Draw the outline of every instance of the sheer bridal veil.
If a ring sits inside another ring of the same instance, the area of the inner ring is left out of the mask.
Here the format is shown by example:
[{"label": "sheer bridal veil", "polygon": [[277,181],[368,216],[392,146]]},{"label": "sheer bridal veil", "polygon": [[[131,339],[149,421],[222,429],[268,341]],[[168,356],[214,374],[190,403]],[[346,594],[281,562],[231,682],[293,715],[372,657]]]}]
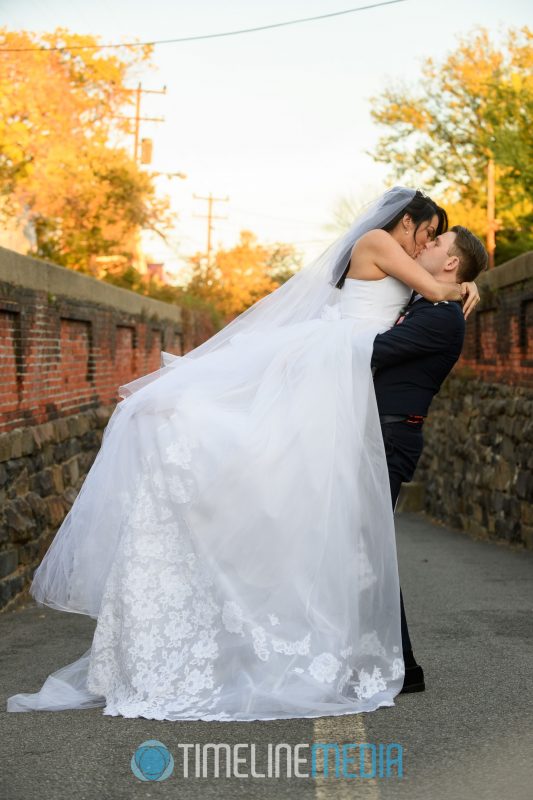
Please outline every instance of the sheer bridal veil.
[{"label": "sheer bridal veil", "polygon": [[[339,293],[336,284],[345,271],[349,263],[353,246],[361,236],[371,230],[381,228],[392,220],[412,199],[417,191],[413,189],[397,186],[390,189],[366,207],[348,230],[330,245],[323,253],[271,293],[254,304],[208,340],[187,353],[183,358],[196,359],[215,351],[237,335],[269,330],[319,317],[325,305],[333,305],[338,301]],[[125,398],[158,376],[157,372],[142,377],[120,387],[120,395]],[[176,367],[181,358],[164,353],[163,365]]]}]

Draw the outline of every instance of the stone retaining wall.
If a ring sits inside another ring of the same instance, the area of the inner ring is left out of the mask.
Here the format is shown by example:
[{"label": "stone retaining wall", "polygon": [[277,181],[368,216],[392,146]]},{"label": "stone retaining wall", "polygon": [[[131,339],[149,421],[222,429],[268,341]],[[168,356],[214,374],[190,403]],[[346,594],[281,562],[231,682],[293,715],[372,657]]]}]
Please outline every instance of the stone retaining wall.
[{"label": "stone retaining wall", "polygon": [[0,434],[0,609],[6,606],[30,584],[35,567],[41,560],[74,500],[99,449],[104,429],[114,408],[110,406],[102,406],[69,416]]},{"label": "stone retaining wall", "polygon": [[450,378],[432,404],[430,417],[425,426],[425,446],[414,480],[424,485],[425,510],[434,517],[452,526],[483,537],[488,536],[533,548],[533,396],[526,389],[474,380],[457,375]]}]

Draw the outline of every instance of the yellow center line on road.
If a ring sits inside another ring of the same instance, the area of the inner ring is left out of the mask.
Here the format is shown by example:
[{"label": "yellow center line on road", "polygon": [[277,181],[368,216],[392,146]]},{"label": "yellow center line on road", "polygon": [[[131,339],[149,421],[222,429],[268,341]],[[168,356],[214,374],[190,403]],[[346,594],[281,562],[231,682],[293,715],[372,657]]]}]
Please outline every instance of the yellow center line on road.
[{"label": "yellow center line on road", "polygon": [[[336,778],[334,765],[330,759],[328,778],[319,773],[324,770],[320,753],[317,762],[317,774],[315,778],[315,800],[360,800],[380,800],[381,796],[378,783],[376,778]],[[366,743],[366,733],[363,720],[364,714],[358,714],[315,718],[313,725],[313,742],[324,743],[338,743],[342,750],[342,744],[351,743]]]}]

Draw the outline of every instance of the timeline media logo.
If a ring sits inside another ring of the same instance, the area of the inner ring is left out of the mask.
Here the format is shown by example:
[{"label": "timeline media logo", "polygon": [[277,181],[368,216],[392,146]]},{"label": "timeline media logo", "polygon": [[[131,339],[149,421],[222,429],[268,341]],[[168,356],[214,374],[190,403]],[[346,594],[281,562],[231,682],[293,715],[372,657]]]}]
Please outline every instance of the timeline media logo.
[{"label": "timeline media logo", "polygon": [[[341,778],[362,779],[403,777],[403,747],[397,743],[301,743],[293,745],[288,743],[267,744],[262,753],[255,743],[214,743],[177,743],[176,750],[180,756],[178,770],[182,778],[233,777],[271,778],[276,777],[313,778]],[[142,781],[164,781],[174,773],[174,759],[168,748],[159,740],[147,740],[138,747],[131,760],[131,768],[134,775]]]},{"label": "timeline media logo", "polygon": [[172,755],[166,746],[161,742],[157,740],[147,740],[140,745],[132,756],[131,763],[131,768],[135,776],[143,781],[162,781],[168,778],[172,773],[174,769],[174,760]]}]

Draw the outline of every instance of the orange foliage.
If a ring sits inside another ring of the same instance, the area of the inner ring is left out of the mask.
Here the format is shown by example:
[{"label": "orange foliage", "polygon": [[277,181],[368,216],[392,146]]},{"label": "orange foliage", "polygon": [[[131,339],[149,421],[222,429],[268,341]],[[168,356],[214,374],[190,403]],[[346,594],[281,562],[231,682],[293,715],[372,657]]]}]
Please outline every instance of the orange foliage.
[{"label": "orange foliage", "polygon": [[230,249],[219,249],[215,254],[211,265],[207,265],[204,255],[198,253],[190,259],[192,270],[192,276],[187,286],[188,291],[212,304],[226,321],[233,318],[274,290],[293,273],[295,267],[299,266],[299,257],[290,244],[262,245],[257,242],[257,238],[251,231],[241,231],[239,244]]},{"label": "orange foliage", "polygon": [[[45,34],[0,29],[0,190],[3,215],[28,221],[36,235],[35,254],[73,268],[88,270],[92,255],[116,256],[131,260],[133,253],[134,232],[141,227],[154,228],[167,226],[167,203],[157,199],[150,178],[138,168],[126,150],[119,144],[131,123],[117,118],[131,111],[132,94],[126,85],[131,67],[145,63],[150,55],[150,48],[119,51],[99,50],[97,37],[74,34],[62,29]],[[62,47],[56,51],[1,52],[6,49]]]}]

